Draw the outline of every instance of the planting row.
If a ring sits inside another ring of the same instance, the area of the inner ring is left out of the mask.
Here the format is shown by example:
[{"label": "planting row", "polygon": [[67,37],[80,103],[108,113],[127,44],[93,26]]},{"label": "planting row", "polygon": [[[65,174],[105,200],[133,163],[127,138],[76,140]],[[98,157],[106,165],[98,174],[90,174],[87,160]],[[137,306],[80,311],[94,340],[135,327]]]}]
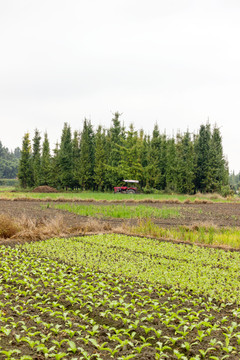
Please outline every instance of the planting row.
[{"label": "planting row", "polygon": [[[25,252],[21,246],[17,248],[0,247],[0,305],[0,359],[73,359],[170,359],[196,360],[203,359],[239,359],[238,354],[240,350],[240,328],[239,324],[240,312],[234,306],[216,302],[212,299],[194,295],[189,292],[170,287],[156,286],[127,278],[79,266],[68,265],[63,261],[50,260],[42,255],[31,253],[29,246]],[[66,252],[66,261],[71,260]]]},{"label": "planting row", "polygon": [[167,286],[172,286],[208,296],[216,298],[220,301],[235,302],[240,303],[240,254],[237,252],[227,252],[223,250],[216,249],[202,248],[194,245],[174,244],[151,239],[112,234],[101,234],[103,235],[88,236],[69,239],[53,239],[24,245],[24,249],[38,256],[47,256],[52,259],[61,260],[76,266],[86,266],[96,271],[103,271],[112,273],[123,276],[126,274],[142,281],[148,281],[154,284],[159,284]]}]

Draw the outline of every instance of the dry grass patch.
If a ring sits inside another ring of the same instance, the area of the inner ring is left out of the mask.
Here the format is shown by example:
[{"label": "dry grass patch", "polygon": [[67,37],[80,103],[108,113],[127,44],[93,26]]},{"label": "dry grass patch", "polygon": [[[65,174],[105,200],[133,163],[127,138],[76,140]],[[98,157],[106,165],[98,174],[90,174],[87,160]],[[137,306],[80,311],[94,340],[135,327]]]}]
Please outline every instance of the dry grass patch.
[{"label": "dry grass patch", "polygon": [[71,233],[75,233],[77,232],[82,234],[89,233],[97,233],[103,231],[108,231],[112,230],[112,226],[108,223],[103,223],[96,219],[93,218],[89,219],[85,222],[75,227],[71,227]]},{"label": "dry grass patch", "polygon": [[7,215],[1,214],[0,217],[0,238],[7,239],[5,238],[10,238],[20,231],[21,228],[19,223]]},{"label": "dry grass patch", "polygon": [[30,219],[26,217],[22,217],[21,222],[21,230],[15,234],[12,238],[18,238],[32,240],[40,240],[55,236],[63,236],[67,233],[67,229],[63,222],[63,218],[62,217],[58,217],[50,219],[46,219],[40,221],[35,219]]},{"label": "dry grass patch", "polygon": [[91,219],[84,222],[76,226],[68,226],[64,221],[63,216],[58,216],[54,218],[46,219],[31,219],[24,216],[18,219],[11,217],[8,215],[0,215],[0,239],[10,239],[33,240],[42,240],[53,237],[58,236],[62,236],[82,234],[93,233],[104,231],[109,231],[113,228],[108,224],[104,224],[99,221],[95,219]]}]

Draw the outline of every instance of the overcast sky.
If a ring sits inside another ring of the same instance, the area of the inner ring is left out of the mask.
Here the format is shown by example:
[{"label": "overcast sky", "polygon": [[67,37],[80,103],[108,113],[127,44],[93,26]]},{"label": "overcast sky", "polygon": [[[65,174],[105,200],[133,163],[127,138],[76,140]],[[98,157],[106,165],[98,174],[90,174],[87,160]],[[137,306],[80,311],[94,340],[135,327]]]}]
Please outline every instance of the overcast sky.
[{"label": "overcast sky", "polygon": [[29,131],[32,137],[36,127],[43,133],[47,130],[52,148],[60,137],[64,122],[68,122],[73,130],[81,130],[84,117],[90,119],[95,129],[100,124],[107,128],[111,125],[112,113],[118,111],[124,114],[121,118],[127,128],[132,121],[136,129],[143,128],[146,132],[151,134],[155,123],[170,136],[178,130],[185,132],[188,128],[191,132],[198,131],[201,124],[206,124],[207,120],[213,125],[220,127],[223,140],[224,152],[228,158],[230,170],[240,170],[240,23],[240,0],[0,0],[0,139],[4,145],[12,149],[21,145],[24,133]]}]

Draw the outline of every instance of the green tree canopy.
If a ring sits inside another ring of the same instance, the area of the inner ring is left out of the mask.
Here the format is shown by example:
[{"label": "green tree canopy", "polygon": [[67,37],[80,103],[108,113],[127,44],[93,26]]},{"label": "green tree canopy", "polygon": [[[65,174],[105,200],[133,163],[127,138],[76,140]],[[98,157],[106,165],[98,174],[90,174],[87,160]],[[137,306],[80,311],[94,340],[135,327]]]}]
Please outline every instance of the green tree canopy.
[{"label": "green tree canopy", "polygon": [[33,171],[32,166],[32,156],[31,143],[29,133],[26,133],[23,138],[22,145],[21,156],[19,166],[18,177],[20,181],[21,186],[24,188],[30,187],[34,185]]}]

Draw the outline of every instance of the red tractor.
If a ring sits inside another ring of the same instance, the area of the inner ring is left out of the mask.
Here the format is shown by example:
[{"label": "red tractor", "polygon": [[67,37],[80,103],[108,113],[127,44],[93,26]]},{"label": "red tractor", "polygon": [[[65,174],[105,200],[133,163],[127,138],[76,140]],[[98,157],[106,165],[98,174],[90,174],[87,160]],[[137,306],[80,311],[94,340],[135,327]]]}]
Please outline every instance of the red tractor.
[{"label": "red tractor", "polygon": [[136,189],[138,188],[131,185],[133,182],[133,184],[135,183],[139,183],[139,181],[137,180],[124,180],[122,181],[126,183],[126,186],[114,187],[114,193],[119,193],[134,194],[136,193],[138,189]]}]

